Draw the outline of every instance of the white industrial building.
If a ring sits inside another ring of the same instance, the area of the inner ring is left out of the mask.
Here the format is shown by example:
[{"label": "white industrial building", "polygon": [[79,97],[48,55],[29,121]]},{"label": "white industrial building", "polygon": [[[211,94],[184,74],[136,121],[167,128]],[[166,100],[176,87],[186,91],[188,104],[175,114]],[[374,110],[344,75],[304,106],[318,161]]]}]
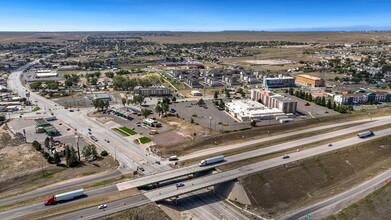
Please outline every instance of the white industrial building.
[{"label": "white industrial building", "polygon": [[58,75],[58,73],[56,72],[54,72],[50,70],[40,70],[36,71],[36,78],[44,78],[57,77]]},{"label": "white industrial building", "polygon": [[226,103],[226,110],[235,118],[242,121],[260,120],[276,118],[274,117],[278,116],[284,116],[285,114],[282,110],[275,108],[269,108],[258,102],[247,99],[245,100],[239,100],[234,99],[231,103]]}]

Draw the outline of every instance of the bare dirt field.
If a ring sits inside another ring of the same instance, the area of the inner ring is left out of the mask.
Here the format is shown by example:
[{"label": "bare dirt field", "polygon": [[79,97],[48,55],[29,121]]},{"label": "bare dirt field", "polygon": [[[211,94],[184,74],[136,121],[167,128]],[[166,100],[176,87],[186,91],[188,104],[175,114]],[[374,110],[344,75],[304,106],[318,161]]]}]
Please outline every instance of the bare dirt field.
[{"label": "bare dirt field", "polygon": [[279,65],[290,64],[294,62],[295,61],[280,59],[268,59],[264,60],[246,60],[245,62],[252,64],[263,65]]},{"label": "bare dirt field", "polygon": [[171,131],[170,132],[166,132],[161,134],[155,135],[151,137],[152,141],[157,145],[162,146],[168,146],[178,144],[183,142],[186,140],[185,137],[175,132]]},{"label": "bare dirt field", "polygon": [[[173,36],[142,36],[144,41],[151,41],[161,43],[188,43],[211,42],[245,41],[281,41],[304,42],[313,43],[311,42],[330,43],[347,43],[363,41],[371,41],[376,40],[391,41],[391,32],[384,31],[362,32],[279,32],[226,31],[224,32],[173,32]],[[0,32],[0,43],[21,42],[61,42],[67,40],[80,40],[89,35],[94,35],[99,33],[87,32],[14,32]],[[135,35],[129,32],[129,36],[133,36]],[[122,36],[127,36],[122,33]]]},{"label": "bare dirt field", "polygon": [[0,192],[2,197],[8,195],[30,190],[40,186],[51,184],[72,178],[86,176],[105,171],[114,171],[117,167],[117,163],[109,156],[102,158],[90,163],[87,162],[83,163],[77,168],[68,168],[64,166],[58,166],[50,164],[44,159],[42,155],[38,152],[28,143],[22,143],[11,137],[7,130],[1,128],[0,135],[0,141],[3,143],[0,148]]},{"label": "bare dirt field", "polygon": [[68,40],[79,40],[83,39],[86,35],[85,33],[71,32],[64,33],[48,32],[0,32],[0,43],[22,42],[62,42]]},{"label": "bare dirt field", "polygon": [[255,210],[261,213],[265,213],[269,216],[277,216],[289,210],[293,210],[304,205],[310,204],[347,189],[354,185],[363,181],[391,166],[391,135],[368,143],[359,144],[345,149],[336,151],[299,161],[293,162],[288,164],[263,171],[240,179],[253,205],[251,209]]},{"label": "bare dirt field", "polygon": [[148,41],[152,41],[162,43],[188,43],[211,42],[243,41],[281,41],[304,42],[338,43],[346,43],[353,42],[378,40],[391,41],[391,32],[262,32],[238,31],[232,32],[228,31],[226,32],[204,32],[182,33],[178,32],[176,36],[148,36],[142,37]]}]

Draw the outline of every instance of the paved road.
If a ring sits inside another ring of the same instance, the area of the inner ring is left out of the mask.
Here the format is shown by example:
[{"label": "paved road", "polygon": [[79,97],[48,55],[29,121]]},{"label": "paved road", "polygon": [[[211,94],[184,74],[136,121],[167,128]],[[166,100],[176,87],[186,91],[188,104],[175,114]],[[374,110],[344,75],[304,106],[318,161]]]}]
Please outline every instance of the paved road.
[{"label": "paved road", "polygon": [[[147,155],[143,152],[134,144],[124,139],[120,136],[111,131],[109,131],[96,122],[91,119],[84,114],[76,112],[70,112],[52,101],[38,95],[32,92],[21,84],[20,78],[24,70],[25,70],[38,61],[35,61],[31,64],[29,64],[20,68],[9,76],[8,81],[8,87],[21,96],[25,97],[27,92],[31,92],[30,101],[35,102],[43,109],[47,111],[51,110],[57,117],[65,122],[73,128],[78,133],[88,138],[88,127],[92,130],[93,135],[97,137],[99,142],[95,143],[115,156],[122,163],[121,170],[124,172],[128,172],[131,170],[136,170],[138,166],[143,166],[146,174],[151,174],[156,172],[160,172],[164,170],[168,170],[169,168],[165,166],[159,166],[155,164],[156,159],[150,155]],[[103,139],[110,140],[110,144],[106,143]]]},{"label": "paved road", "polygon": [[[12,209],[7,210],[0,212],[0,219],[12,219],[19,218],[24,216],[33,214],[39,212],[45,211],[58,208],[62,205],[73,204],[83,199],[84,198],[80,198],[63,203],[50,206],[44,206],[43,201],[37,202],[32,203],[25,206],[23,206]],[[91,189],[92,190],[86,190],[85,193],[86,194],[88,198],[93,198],[101,195],[104,194],[112,192],[117,192],[117,191],[116,187],[112,185],[108,185],[103,187]]]},{"label": "paved road", "polygon": [[348,125],[356,123],[365,122],[369,122],[373,120],[377,120],[390,119],[391,117],[391,116],[384,116],[386,117],[371,118],[358,120],[332,124],[328,125],[322,126],[306,129],[286,133],[269,137],[248,141],[242,143],[223,146],[197,151],[187,155],[183,156],[180,157],[180,160],[187,160],[196,158],[201,157],[205,157],[208,155],[235,149],[243,147],[247,145],[260,144],[260,143],[278,139],[306,133],[310,132],[319,131],[326,129],[328,129],[340,126]]},{"label": "paved road", "polygon": [[391,128],[376,132],[376,136],[364,139],[356,137],[346,139],[336,142],[334,142],[332,147],[328,147],[323,145],[290,154],[290,158],[286,159],[279,158],[275,158],[248,165],[232,170],[190,180],[185,182],[185,186],[177,188],[175,185],[160,188],[144,193],[144,195],[152,201],[158,201],[174,197],[185,194],[225,182],[247,175],[267,169],[299,160],[314,156],[331,151],[353,145],[373,140],[382,137],[387,136],[391,134]]},{"label": "paved road", "polygon": [[232,207],[220,201],[220,199],[213,194],[213,191],[202,190],[192,193],[188,196],[179,200],[178,201],[178,205],[181,210],[189,210],[194,214],[201,219],[216,220],[220,220],[225,218],[231,220],[244,220],[248,219],[247,217],[233,209]]},{"label": "paved road", "polygon": [[391,179],[391,169],[377,176],[346,191],[337,195],[315,204],[285,215],[278,218],[279,219],[306,219],[306,214],[311,214],[312,218],[317,219],[326,217],[335,213],[345,208],[353,203],[358,201],[374,191],[385,185],[385,181]]},{"label": "paved road", "polygon": [[[369,119],[365,119],[368,123],[352,127],[310,137],[286,142],[279,144],[255,150],[245,152],[227,157],[225,159],[225,163],[230,163],[254,157],[256,157],[274,153],[298,147],[307,144],[315,143],[320,141],[325,140],[336,137],[346,134],[356,132],[391,123],[391,116],[387,116],[385,117],[377,118],[372,121]],[[193,173],[207,169],[209,167],[213,167],[221,165],[221,163],[209,166],[203,167],[199,167],[195,165],[165,172],[154,175],[147,176],[121,183],[117,184],[119,191],[124,190],[136,187],[144,186],[146,185],[171,179],[188,174]],[[256,140],[238,144],[232,146],[238,147],[242,147],[247,145],[252,144],[269,141],[275,137],[273,137]]]},{"label": "paved road", "polygon": [[55,194],[58,192],[69,190],[71,188],[75,188],[84,186],[91,183],[105,180],[117,177],[122,174],[118,170],[113,172],[106,174],[108,173],[94,175],[90,177],[83,177],[68,181],[65,183],[59,183],[40,188],[36,190],[22,194],[10,197],[5,198],[0,200],[0,206],[3,206],[39,197],[44,195],[51,194]]},{"label": "paved road", "polygon": [[[391,128],[375,132],[376,136],[364,139],[354,137],[346,139],[333,143],[333,147],[328,147],[323,145],[290,154],[290,159],[275,158],[263,161],[228,171],[186,181],[185,182],[185,186],[177,188],[176,186],[171,185],[166,187],[158,188],[154,190],[143,193],[151,201],[158,201],[179,196],[193,192],[215,185],[235,179],[239,177],[247,175],[267,169],[284,164],[303,159],[324,153],[356,144],[374,140],[374,139],[390,135],[391,133]],[[3,217],[18,215],[20,215],[15,213],[22,213],[23,207],[21,207],[16,209],[8,210],[5,216],[4,212],[0,213],[0,219]],[[109,205],[114,208],[111,210],[123,210],[123,204],[119,203],[116,205]],[[88,209],[88,214],[84,214],[85,217],[90,214],[97,217],[96,211],[92,211],[94,207]],[[73,212],[68,215],[77,213],[78,212]],[[86,213],[82,209],[80,212]]]}]

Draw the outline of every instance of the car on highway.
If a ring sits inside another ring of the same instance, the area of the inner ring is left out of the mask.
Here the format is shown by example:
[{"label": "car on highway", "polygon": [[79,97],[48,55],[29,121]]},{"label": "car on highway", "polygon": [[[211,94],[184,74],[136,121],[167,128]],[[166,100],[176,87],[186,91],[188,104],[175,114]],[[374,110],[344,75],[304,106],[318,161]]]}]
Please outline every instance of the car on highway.
[{"label": "car on highway", "polygon": [[91,131],[91,128],[88,128],[88,131]]},{"label": "car on highway", "polygon": [[95,141],[99,141],[98,140],[95,136],[91,136],[91,139]]},{"label": "car on highway", "polygon": [[160,165],[161,164],[160,161],[156,161],[155,163]]},{"label": "car on highway", "polygon": [[59,125],[62,125],[62,123],[59,123]]},{"label": "car on highway", "polygon": [[143,172],[145,171],[143,167],[138,167],[138,171],[139,170]]},{"label": "car on highway", "polygon": [[186,185],[182,182],[181,183],[177,183],[176,186],[177,187],[182,187]]},{"label": "car on highway", "polygon": [[101,204],[103,205],[99,205],[98,208],[98,209],[102,209],[107,208],[107,205],[105,204]]},{"label": "car on highway", "polygon": [[311,105],[307,102],[303,105],[305,106],[309,106]]},{"label": "car on highway", "polygon": [[70,109],[69,112],[74,112],[74,110]]},{"label": "car on highway", "polygon": [[286,154],[282,157],[282,159],[286,159],[290,158],[290,156]]},{"label": "car on highway", "polygon": [[329,142],[328,147],[334,146],[330,143]]}]

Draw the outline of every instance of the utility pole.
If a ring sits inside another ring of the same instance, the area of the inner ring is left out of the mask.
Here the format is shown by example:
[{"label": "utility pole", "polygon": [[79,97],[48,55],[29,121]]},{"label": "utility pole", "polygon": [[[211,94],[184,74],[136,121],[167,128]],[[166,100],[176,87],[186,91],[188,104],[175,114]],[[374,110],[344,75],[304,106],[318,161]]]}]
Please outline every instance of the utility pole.
[{"label": "utility pole", "polygon": [[78,155],[79,163],[81,160],[80,156],[79,141],[79,136],[75,131],[76,146],[77,145]]}]

